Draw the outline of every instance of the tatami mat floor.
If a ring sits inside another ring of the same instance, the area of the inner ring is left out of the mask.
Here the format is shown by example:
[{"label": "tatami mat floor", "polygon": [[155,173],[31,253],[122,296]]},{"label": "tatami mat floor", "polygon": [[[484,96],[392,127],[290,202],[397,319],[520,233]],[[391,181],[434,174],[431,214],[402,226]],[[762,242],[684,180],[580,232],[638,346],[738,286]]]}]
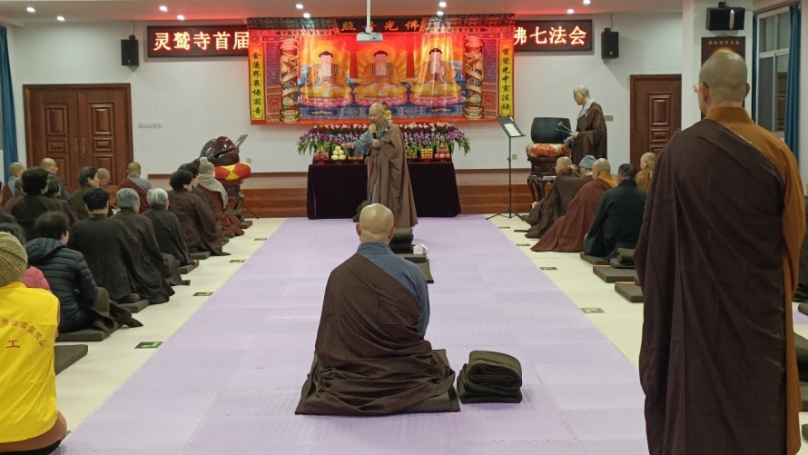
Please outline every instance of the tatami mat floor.
[{"label": "tatami mat floor", "polygon": [[[57,377],[59,408],[66,417],[71,430],[75,430],[90,416],[131,376],[152,357],[157,349],[135,349],[139,342],[163,342],[180,328],[207,300],[208,296],[193,296],[197,293],[216,292],[241,266],[243,260],[247,260],[286,220],[280,219],[258,219],[244,236],[232,240],[226,247],[231,256],[212,257],[185,278],[191,279],[191,286],[174,287],[176,293],[168,304],[152,306],[135,317],[145,324],[142,328],[120,330],[102,343],[90,343],[89,354]],[[638,361],[643,304],[631,304],[614,292],[614,285],[605,283],[592,274],[592,266],[581,260],[576,254],[556,253],[532,253],[529,248],[533,241],[525,238],[523,232],[516,232],[527,227],[520,219],[498,216],[489,220],[518,248],[570,299],[636,369]],[[559,396],[568,397],[567,408],[574,409],[577,402],[585,403],[609,398],[601,396],[588,398],[586,388],[571,383],[554,386],[560,391]],[[608,430],[608,416],[595,415],[590,406],[582,405],[592,414],[591,431],[594,439],[600,439],[600,433]],[[798,318],[796,331],[808,337],[808,319]],[[522,453],[517,441],[508,446],[508,453]],[[554,450],[552,441],[547,444],[547,454],[562,453]],[[803,447],[801,454],[808,455],[808,447]],[[482,444],[477,444],[476,450],[482,450]]]}]

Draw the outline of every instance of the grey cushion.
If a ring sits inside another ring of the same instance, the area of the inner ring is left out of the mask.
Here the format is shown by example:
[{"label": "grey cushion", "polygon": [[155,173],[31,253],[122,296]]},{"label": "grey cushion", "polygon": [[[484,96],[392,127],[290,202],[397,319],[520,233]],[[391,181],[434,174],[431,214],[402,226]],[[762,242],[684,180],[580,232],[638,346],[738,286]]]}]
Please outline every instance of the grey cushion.
[{"label": "grey cushion", "polygon": [[190,254],[191,259],[204,260],[210,257],[211,253],[208,251],[200,251],[191,253]]},{"label": "grey cushion", "polygon": [[615,290],[618,294],[622,296],[632,303],[643,303],[643,296],[642,289],[634,283],[619,282],[615,284]]},{"label": "grey cushion", "polygon": [[610,263],[605,259],[604,258],[587,255],[583,252],[580,252],[580,257],[585,261],[593,265],[606,265]]},{"label": "grey cushion", "polygon": [[140,300],[133,303],[122,303],[118,304],[123,308],[128,309],[132,313],[138,313],[143,310],[149,306],[149,300]]},{"label": "grey cushion", "polygon": [[412,228],[396,228],[391,243],[411,243],[414,237]]},{"label": "grey cushion", "polygon": [[423,255],[409,254],[402,254],[398,255],[409,261],[415,263],[420,263],[425,262],[427,261],[427,257]]},{"label": "grey cushion", "polygon": [[179,266],[176,270],[181,274],[187,274],[189,273],[198,267],[198,265],[194,263],[183,266]]},{"label": "grey cushion", "polygon": [[55,346],[55,353],[54,370],[57,375],[88,354],[88,345],[80,344],[77,345],[61,345]]},{"label": "grey cushion", "polygon": [[428,284],[434,283],[434,280],[431,274],[431,272],[429,266],[429,262],[428,260],[420,263],[416,263],[416,264],[421,270]]},{"label": "grey cushion", "polygon": [[95,329],[84,329],[78,331],[66,333],[59,333],[56,342],[98,342],[102,341],[108,337],[108,333]]},{"label": "grey cushion", "polygon": [[609,266],[593,266],[593,273],[607,283],[626,282],[634,282],[637,277],[636,274],[636,270],[632,269],[616,269]]}]

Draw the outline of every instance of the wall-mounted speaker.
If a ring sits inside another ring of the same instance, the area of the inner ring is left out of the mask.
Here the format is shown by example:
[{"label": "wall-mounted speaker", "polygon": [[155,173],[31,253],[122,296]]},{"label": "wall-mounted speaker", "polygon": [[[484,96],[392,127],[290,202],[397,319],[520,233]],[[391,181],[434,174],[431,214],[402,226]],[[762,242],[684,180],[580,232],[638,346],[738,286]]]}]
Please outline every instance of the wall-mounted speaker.
[{"label": "wall-mounted speaker", "polygon": [[601,35],[601,58],[605,60],[619,58],[619,33],[608,28],[606,28]]},{"label": "wall-mounted speaker", "polygon": [[710,31],[723,31],[744,30],[745,9],[734,7],[721,7],[717,8],[707,8],[706,29]]},{"label": "wall-mounted speaker", "polygon": [[134,35],[130,35],[128,39],[121,40],[121,62],[122,66],[139,66],[139,43]]}]

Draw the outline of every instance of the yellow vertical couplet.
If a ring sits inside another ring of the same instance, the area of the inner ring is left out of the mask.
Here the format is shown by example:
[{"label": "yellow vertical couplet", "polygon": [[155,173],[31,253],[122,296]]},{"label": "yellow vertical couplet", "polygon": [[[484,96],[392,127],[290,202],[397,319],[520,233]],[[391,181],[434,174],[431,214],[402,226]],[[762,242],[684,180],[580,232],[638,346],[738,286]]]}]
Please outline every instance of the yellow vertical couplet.
[{"label": "yellow vertical couplet", "polygon": [[499,62],[499,98],[498,103],[500,116],[512,116],[514,112],[513,79],[513,74],[514,48],[512,39],[503,39],[499,41],[499,53],[500,57]]},{"label": "yellow vertical couplet", "polygon": [[260,41],[256,44],[252,44],[249,49],[250,69],[250,97],[251,119],[259,121],[266,119],[266,102],[264,82],[264,68],[263,45]]}]

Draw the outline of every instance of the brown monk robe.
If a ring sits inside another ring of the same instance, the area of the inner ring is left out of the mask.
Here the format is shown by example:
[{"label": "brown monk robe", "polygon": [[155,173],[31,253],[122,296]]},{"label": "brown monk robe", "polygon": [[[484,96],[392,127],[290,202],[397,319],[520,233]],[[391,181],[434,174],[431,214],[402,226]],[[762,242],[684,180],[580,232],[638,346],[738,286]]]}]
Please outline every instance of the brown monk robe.
[{"label": "brown monk robe", "polygon": [[62,188],[61,187],[62,181],[55,175],[51,173],[48,177],[48,187],[46,191],[43,195],[48,198],[51,198],[59,206],[60,210],[67,218],[68,222],[68,226],[71,226],[78,221],[78,217],[74,210],[72,209],[67,201],[60,198]]},{"label": "brown monk robe", "polygon": [[362,153],[368,152],[368,173],[367,200],[371,203],[379,203],[389,208],[394,214],[396,228],[411,228],[417,224],[417,217],[409,175],[409,171],[403,147],[403,136],[399,127],[385,120],[385,110],[382,104],[376,103],[369,108],[369,117],[372,123],[369,130],[369,134],[364,134],[357,142],[344,144],[349,148],[353,148]]},{"label": "brown monk robe", "polygon": [[580,170],[586,175],[582,178],[572,167],[566,167],[572,164],[569,157],[562,157],[557,161],[556,168],[557,176],[552,186],[545,197],[538,202],[531,210],[526,218],[526,222],[531,225],[524,237],[538,239],[547,231],[557,219],[565,214],[571,201],[585,183],[592,181],[591,168],[595,159],[591,158],[591,163],[587,163],[582,159],[582,163],[588,165]]},{"label": "brown monk robe", "polygon": [[536,252],[554,251],[559,252],[578,252],[583,250],[583,239],[590,227],[601,198],[605,192],[617,186],[611,176],[611,170],[609,162],[604,159],[598,159],[593,166],[593,175],[599,176],[591,182],[585,184],[577,193],[570,203],[566,214],[560,217],[531,249]]},{"label": "brown monk robe", "polygon": [[244,232],[241,227],[241,222],[236,216],[226,214],[226,210],[228,198],[227,192],[222,183],[217,180],[214,176],[214,165],[208,161],[206,157],[201,157],[199,168],[200,175],[198,179],[198,189],[204,193],[206,200],[212,208],[215,215],[219,221],[226,234],[232,234],[229,236],[242,236]]},{"label": "brown monk robe", "polygon": [[140,213],[144,213],[149,210],[150,206],[147,200],[146,191],[139,185],[130,179],[126,178],[119,183],[117,189],[130,189],[134,190],[137,194],[139,198],[140,202]]},{"label": "brown monk robe", "polygon": [[[374,261],[395,260],[387,245],[394,234],[392,213],[380,204],[374,204],[363,209],[357,229],[362,243],[359,252],[333,270],[327,283],[315,348],[315,359],[302,391],[301,399],[296,410],[297,414],[328,414],[366,416],[390,414],[407,410],[428,400],[452,392],[455,375],[443,357],[424,338],[418,326],[422,311],[422,303],[411,290],[382,268],[388,264],[375,265]],[[447,406],[432,410],[437,411],[457,410]],[[362,251],[373,252],[373,256],[363,256]]]},{"label": "brown monk robe", "polygon": [[221,229],[210,207],[199,197],[190,192],[193,176],[187,170],[179,170],[172,174],[170,181],[173,191],[169,192],[169,210],[177,216],[189,251],[207,251],[214,255],[230,255],[222,250],[224,237],[222,236]]},{"label": "brown monk robe", "polygon": [[156,240],[153,227],[150,219],[139,215],[139,199],[135,191],[129,188],[119,189],[116,195],[116,203],[121,210],[110,219],[122,223],[122,229],[136,248],[131,249],[138,255],[128,258],[133,262],[126,265],[131,269],[135,263],[148,273],[141,273],[135,276],[135,286],[139,289],[148,289],[148,295],[144,292],[139,292],[152,303],[165,303],[174,292],[170,286],[183,284],[182,279],[177,270],[179,263],[173,256],[162,254]]},{"label": "brown monk robe", "polygon": [[80,188],[73,193],[68,199],[68,203],[80,221],[89,217],[89,215],[84,203],[84,196],[89,189],[99,187],[99,179],[97,169],[93,167],[84,167],[79,170],[78,177]]},{"label": "brown monk robe", "polygon": [[797,454],[801,445],[798,416],[801,406],[794,342],[791,301],[797,282],[799,248],[805,233],[804,200],[795,157],[780,138],[755,125],[742,105],[748,91],[746,63],[737,54],[720,51],[706,61],[700,72],[699,105],[706,118],[672,138],[658,160],[646,206],[645,219],[634,258],[644,294],[644,321],[640,359],[640,380],[645,393],[646,432],[650,454],[745,454]]},{"label": "brown monk robe", "polygon": [[572,162],[578,165],[585,155],[591,155],[598,159],[607,157],[607,128],[602,108],[598,103],[591,100],[588,88],[581,86],[573,89],[574,101],[582,108],[577,117],[576,130],[569,138],[572,148]]},{"label": "brown monk robe", "polygon": [[120,223],[107,217],[109,202],[109,196],[106,191],[98,188],[91,188],[86,191],[84,197],[90,217],[78,222],[71,227],[67,247],[83,254],[90,270],[98,286],[107,289],[110,299],[115,302],[124,303],[139,300],[130,294],[138,292],[131,279],[127,264],[124,258],[134,256],[129,250],[135,247],[121,227]]},{"label": "brown monk robe", "polygon": [[148,191],[147,196],[150,201],[150,210],[144,213],[143,216],[151,220],[157,242],[161,252],[173,256],[179,263],[181,267],[195,262],[190,256],[184,237],[181,230],[179,221],[176,215],[168,211],[165,207],[168,202],[168,194],[162,188],[156,188]]}]

